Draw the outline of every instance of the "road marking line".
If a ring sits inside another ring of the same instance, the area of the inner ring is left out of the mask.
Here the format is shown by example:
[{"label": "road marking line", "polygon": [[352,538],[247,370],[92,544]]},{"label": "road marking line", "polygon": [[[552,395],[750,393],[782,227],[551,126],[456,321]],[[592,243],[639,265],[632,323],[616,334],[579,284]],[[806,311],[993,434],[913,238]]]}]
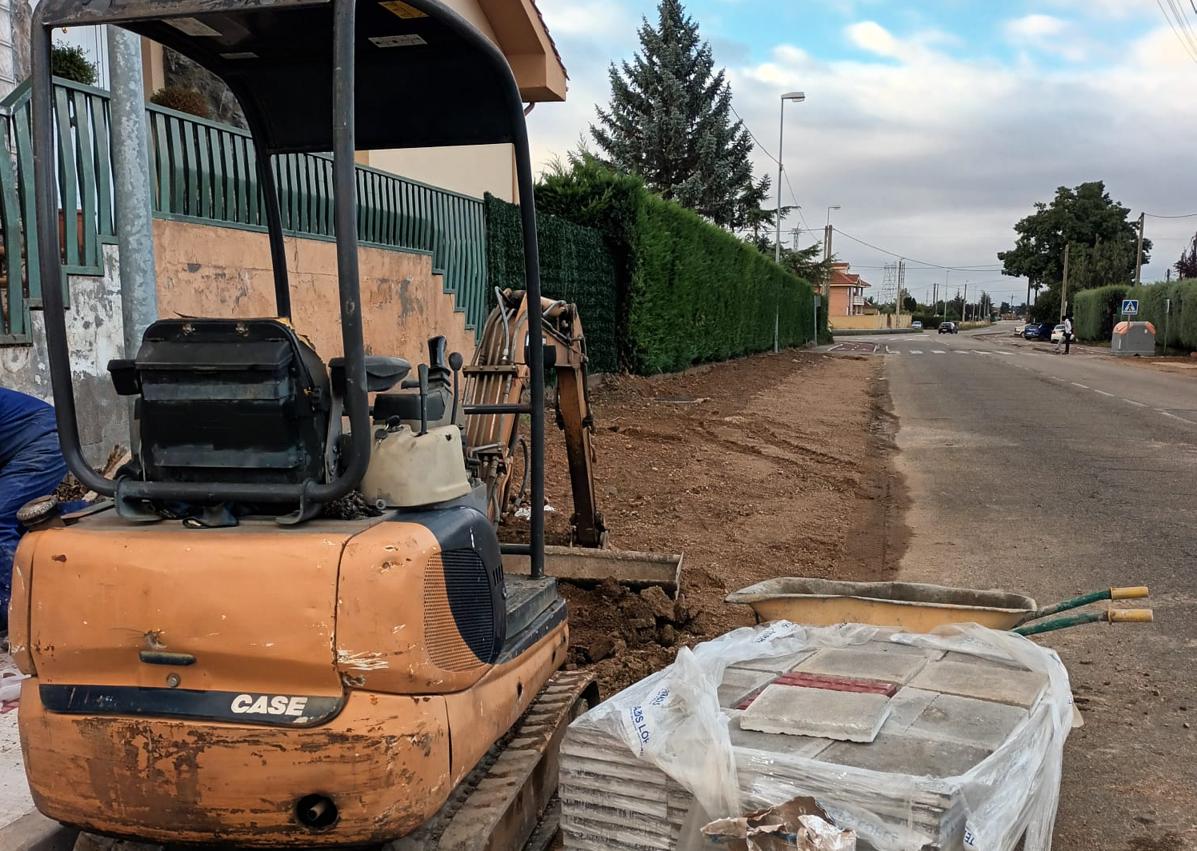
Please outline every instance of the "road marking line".
[{"label": "road marking line", "polygon": [[954,353],[964,354],[972,353],[971,352],[967,350],[958,350],[953,349]]},{"label": "road marking line", "polygon": [[1162,409],[1156,409],[1158,413],[1171,418],[1176,419],[1189,424],[1197,425],[1197,421],[1190,420],[1179,416]]},{"label": "road marking line", "polygon": [[933,354],[946,354],[946,351],[942,350],[933,350]]},{"label": "road marking line", "polygon": [[1109,393],[1109,392],[1094,388],[1094,392],[1095,392],[1107,397],[1114,397],[1115,394]]},{"label": "road marking line", "polygon": [[1124,398],[1123,401],[1136,406],[1141,407],[1147,407],[1147,404],[1143,403],[1133,400]]},{"label": "road marking line", "polygon": [[1015,354],[1012,352],[1002,351],[998,351],[997,354],[1008,356],[1012,356]]},{"label": "road marking line", "polygon": [[1072,385],[1082,389],[1091,389],[1086,385],[1076,382],[1070,382]]},{"label": "road marking line", "polygon": [[887,354],[891,354],[895,353],[890,348],[888,344],[885,347],[885,349]]},{"label": "road marking line", "polygon": [[974,353],[982,355],[987,355],[991,353],[987,351],[977,350],[973,350]]},{"label": "road marking line", "polygon": [[909,353],[913,355],[919,355],[923,354],[923,350],[910,350]]}]

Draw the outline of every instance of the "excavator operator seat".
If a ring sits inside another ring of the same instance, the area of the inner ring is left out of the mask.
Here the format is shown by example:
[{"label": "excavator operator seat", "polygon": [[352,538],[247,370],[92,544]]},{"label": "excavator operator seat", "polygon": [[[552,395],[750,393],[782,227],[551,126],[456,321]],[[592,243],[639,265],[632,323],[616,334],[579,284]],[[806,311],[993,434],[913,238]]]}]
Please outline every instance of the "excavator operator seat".
[{"label": "excavator operator seat", "polygon": [[323,481],[332,397],[328,371],[316,352],[286,322],[275,319],[170,319],[157,321],[146,330],[135,360],[112,360],[108,367],[118,394],[136,396],[136,414],[140,428],[142,477],[151,482],[210,482],[299,483],[306,480]]}]

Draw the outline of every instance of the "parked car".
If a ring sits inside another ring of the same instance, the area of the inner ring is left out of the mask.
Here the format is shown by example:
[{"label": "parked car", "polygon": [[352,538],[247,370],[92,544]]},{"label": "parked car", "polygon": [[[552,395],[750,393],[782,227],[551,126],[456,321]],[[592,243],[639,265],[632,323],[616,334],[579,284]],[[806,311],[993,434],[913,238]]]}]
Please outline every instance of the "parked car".
[{"label": "parked car", "polygon": [[923,322],[916,320],[911,322],[911,330],[923,330]]},{"label": "parked car", "polygon": [[1022,337],[1024,333],[1026,328],[1029,323],[1024,323],[1015,326],[1012,332],[1014,336]]},{"label": "parked car", "polygon": [[1050,341],[1053,326],[1052,323],[1037,323],[1033,322],[1028,324],[1024,330],[1023,337],[1028,340],[1033,340]]},{"label": "parked car", "polygon": [[938,333],[942,334],[947,333],[954,334],[958,333],[958,327],[956,323],[951,321],[941,322],[938,328]]},{"label": "parked car", "polygon": [[1065,326],[1062,324],[1057,324],[1052,329],[1050,337],[1050,341],[1054,343],[1059,343],[1063,342],[1063,337]]}]

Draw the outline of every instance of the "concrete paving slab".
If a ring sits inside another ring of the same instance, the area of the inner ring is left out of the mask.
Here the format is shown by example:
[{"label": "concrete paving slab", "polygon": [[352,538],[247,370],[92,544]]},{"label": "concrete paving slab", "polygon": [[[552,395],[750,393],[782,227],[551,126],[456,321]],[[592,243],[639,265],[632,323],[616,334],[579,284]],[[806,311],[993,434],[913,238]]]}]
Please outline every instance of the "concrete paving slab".
[{"label": "concrete paving slab", "polygon": [[1021,707],[941,693],[906,729],[909,734],[995,749],[1006,740],[1015,727],[1027,717],[1027,711]]},{"label": "concrete paving slab", "polygon": [[890,712],[890,698],[878,694],[843,692],[775,684],[767,687],[738,720],[744,730],[788,735],[822,737],[841,741],[872,742]]},{"label": "concrete paving slab", "polygon": [[891,699],[891,712],[882,729],[883,733],[898,733],[905,732],[910,726],[940,694],[906,686],[899,689],[897,693]]},{"label": "concrete paving slab", "polygon": [[805,650],[796,653],[775,657],[750,660],[736,664],[735,668],[763,671],[777,674],[789,672],[803,661],[811,656],[816,651],[810,650]]},{"label": "concrete paving slab", "polygon": [[1047,684],[1046,674],[1024,670],[1009,669],[977,660],[971,662],[944,660],[930,662],[909,682],[912,686],[938,692],[1028,708],[1034,705],[1042,694]]},{"label": "concrete paving slab", "polygon": [[725,670],[723,679],[718,690],[719,705],[724,708],[733,707],[746,695],[772,679],[774,675],[769,672],[745,669],[734,667],[729,667]]},{"label": "concrete paving slab", "polygon": [[885,773],[935,777],[954,777],[966,772],[991,753],[986,749],[954,742],[916,737],[911,735],[881,733],[871,744],[837,742],[820,753],[816,758],[824,762],[869,769]]},{"label": "concrete paving slab", "polygon": [[902,684],[906,683],[926,665],[928,660],[924,654],[882,649],[881,645],[869,644],[866,649],[856,647],[848,648],[824,648],[798,666],[797,671],[879,680],[886,682]]},{"label": "concrete paving slab", "polygon": [[733,710],[734,715],[730,720],[728,730],[733,747],[755,750],[782,757],[812,758],[832,744],[831,740],[819,737],[788,735],[768,733],[744,729],[739,722],[743,712]]}]

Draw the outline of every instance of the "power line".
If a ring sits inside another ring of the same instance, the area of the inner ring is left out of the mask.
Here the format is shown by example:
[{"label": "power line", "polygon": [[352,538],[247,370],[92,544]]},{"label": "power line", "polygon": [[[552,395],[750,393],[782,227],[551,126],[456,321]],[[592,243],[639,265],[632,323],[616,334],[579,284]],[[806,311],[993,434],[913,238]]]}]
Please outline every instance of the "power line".
[{"label": "power line", "polygon": [[837,227],[834,232],[840,235],[885,254],[922,266],[945,270],[960,271],[997,271],[1002,268],[996,264],[990,264],[971,266],[949,266],[916,259],[904,254],[894,252],[854,236]]},{"label": "power line", "polygon": [[[1164,215],[1148,213],[1144,213],[1145,216],[1153,218],[1164,219],[1180,219],[1197,217],[1197,212],[1192,213],[1175,215]],[[1197,2],[1197,0],[1193,0],[1193,2]]]},{"label": "power line", "polygon": [[[1197,49],[1187,37],[1187,31],[1179,29],[1163,4],[1163,0],[1155,0],[1155,5],[1160,7],[1160,11],[1165,19],[1171,27],[1173,33],[1193,62],[1197,62]],[[1182,26],[1184,23],[1184,18],[1180,18]],[[1173,0],[1168,0],[1170,6]],[[1175,12],[1175,6],[1171,6]]]},{"label": "power line", "polygon": [[781,167],[781,163],[776,157],[771,154],[752,132],[751,129],[738,113],[733,105],[729,103],[729,107],[737,119],[741,124],[752,140],[765,156]]}]

